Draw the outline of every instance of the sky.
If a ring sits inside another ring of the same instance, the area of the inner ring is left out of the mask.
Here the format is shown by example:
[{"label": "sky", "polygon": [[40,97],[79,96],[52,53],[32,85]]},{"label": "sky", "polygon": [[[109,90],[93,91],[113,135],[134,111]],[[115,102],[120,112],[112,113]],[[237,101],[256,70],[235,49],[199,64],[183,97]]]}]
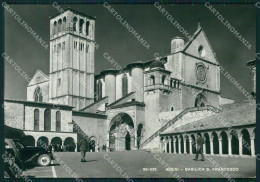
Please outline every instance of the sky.
[{"label": "sky", "polygon": [[[178,36],[184,37],[175,26],[174,26],[152,5],[110,5],[151,45],[148,50],[131,34],[128,31],[103,5],[60,5],[65,9],[69,7],[86,14],[96,17],[96,30],[95,35],[96,41],[100,46],[95,52],[95,74],[99,73],[103,70],[114,67],[102,56],[105,52],[109,53],[118,64],[123,67],[131,62],[153,60],[155,51],[163,56],[170,53],[170,43],[172,38]],[[161,6],[164,8],[192,35],[196,30],[199,22],[203,28],[221,66],[226,70],[250,93],[252,90],[252,85],[250,71],[246,65],[248,61],[254,59],[255,55],[256,23],[256,8],[252,5],[213,5],[250,44],[252,45],[250,50],[244,46],[242,42],[232,33],[203,5],[173,5],[170,4]],[[49,73],[49,50],[42,47],[33,36],[26,31],[9,13],[5,11],[5,53],[12,58],[29,77],[33,77],[34,73],[39,69],[48,75]],[[44,40],[49,43],[50,26],[49,25],[49,17],[58,13],[58,10],[51,5],[10,5],[20,17],[30,25],[35,32]],[[5,66],[5,99],[26,100],[26,89],[28,82],[11,66],[6,61]],[[221,74],[221,95],[239,101],[248,99],[244,95]]]}]

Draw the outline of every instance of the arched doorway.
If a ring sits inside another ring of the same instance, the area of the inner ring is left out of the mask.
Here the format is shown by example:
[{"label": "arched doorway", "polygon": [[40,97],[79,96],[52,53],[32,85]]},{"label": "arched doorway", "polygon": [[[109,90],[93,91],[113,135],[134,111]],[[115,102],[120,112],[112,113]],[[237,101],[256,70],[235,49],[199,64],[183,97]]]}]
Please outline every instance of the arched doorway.
[{"label": "arched doorway", "polygon": [[177,136],[175,136],[175,141],[176,153],[179,153],[179,140]]},{"label": "arched doorway", "polygon": [[198,94],[195,100],[195,107],[203,107],[207,105],[207,100],[205,96],[201,93],[199,94]]},{"label": "arched doorway", "polygon": [[182,150],[180,150],[183,155],[184,152],[184,140],[182,135],[180,135],[181,149]]},{"label": "arched doorway", "polygon": [[29,135],[26,135],[28,136],[25,136],[22,138],[22,142],[27,146],[35,146],[35,140],[33,136]]},{"label": "arched doorway", "polygon": [[194,134],[191,135],[192,141],[192,152],[195,153],[196,153],[196,140]]},{"label": "arched doorway", "polygon": [[222,154],[228,154],[228,137],[225,131],[222,131],[220,135],[222,139]]},{"label": "arched doorway", "polygon": [[64,151],[70,152],[74,152],[76,147],[76,145],[73,138],[71,137],[67,137],[64,141]]},{"label": "arched doorway", "polygon": [[243,150],[243,155],[251,155],[251,146],[250,135],[247,129],[243,129],[241,132],[242,136],[242,145],[243,149],[242,152]]},{"label": "arched doorway", "polygon": [[52,145],[55,152],[58,151],[58,152],[61,151],[62,147],[62,139],[59,137],[55,137],[51,139],[51,145]]},{"label": "arched doorway", "polygon": [[40,137],[37,141],[37,146],[39,147],[43,147],[44,148],[48,146],[49,145],[49,141],[47,137],[44,136]]},{"label": "arched doorway", "polygon": [[216,131],[212,132],[213,142],[213,153],[215,154],[219,154],[219,145],[218,136],[216,132],[214,132]]},{"label": "arched doorway", "polygon": [[238,135],[236,131],[234,130],[232,130],[231,133],[232,138],[231,139],[232,150],[232,154],[238,155],[239,153],[239,144]]},{"label": "arched doorway", "polygon": [[132,119],[128,114],[124,113],[120,113],[113,117],[113,118],[110,123],[109,140],[109,146],[112,151],[117,151],[130,150],[134,148],[135,142],[134,128],[134,124]]},{"label": "arched doorway", "polygon": [[209,134],[207,133],[204,134],[205,140],[205,144],[206,152],[205,150],[206,154],[210,154],[210,143]]},{"label": "arched doorway", "polygon": [[186,141],[186,153],[189,154],[190,152],[189,139],[189,137],[187,136],[184,137]]}]

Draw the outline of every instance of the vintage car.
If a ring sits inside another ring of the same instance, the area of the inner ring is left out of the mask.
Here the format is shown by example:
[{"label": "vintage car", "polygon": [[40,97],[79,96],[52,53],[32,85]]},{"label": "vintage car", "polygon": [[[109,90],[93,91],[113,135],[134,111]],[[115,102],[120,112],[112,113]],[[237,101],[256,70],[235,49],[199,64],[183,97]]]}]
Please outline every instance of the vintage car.
[{"label": "vintage car", "polygon": [[20,140],[14,139],[7,139],[6,137],[5,141],[5,145],[6,151],[7,151],[13,155],[14,155],[17,164],[22,168],[24,168],[24,166],[35,164],[37,164],[41,166],[46,166],[50,165],[52,159],[53,159],[51,151],[47,151],[45,148],[41,147],[33,147],[25,146]]}]

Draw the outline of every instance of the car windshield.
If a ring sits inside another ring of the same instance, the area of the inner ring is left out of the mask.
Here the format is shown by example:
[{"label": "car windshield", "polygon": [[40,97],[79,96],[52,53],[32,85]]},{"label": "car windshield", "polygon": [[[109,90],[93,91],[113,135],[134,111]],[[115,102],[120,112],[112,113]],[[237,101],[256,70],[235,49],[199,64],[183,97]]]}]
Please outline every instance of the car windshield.
[{"label": "car windshield", "polygon": [[24,144],[23,144],[19,141],[14,141],[15,144],[18,149],[24,149],[25,148]]}]

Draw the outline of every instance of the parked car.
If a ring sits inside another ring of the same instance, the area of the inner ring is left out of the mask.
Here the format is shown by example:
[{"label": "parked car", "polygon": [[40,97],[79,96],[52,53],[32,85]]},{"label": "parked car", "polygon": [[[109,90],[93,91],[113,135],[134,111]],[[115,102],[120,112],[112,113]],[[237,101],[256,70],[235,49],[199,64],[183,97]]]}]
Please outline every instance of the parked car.
[{"label": "parked car", "polygon": [[9,150],[9,153],[13,153],[15,160],[19,167],[24,169],[26,165],[37,164],[41,166],[46,166],[50,165],[52,158],[53,160],[52,154],[51,152],[42,147],[33,147],[25,146],[20,140],[14,139],[7,139],[6,137],[5,142],[5,147],[8,152]]}]

